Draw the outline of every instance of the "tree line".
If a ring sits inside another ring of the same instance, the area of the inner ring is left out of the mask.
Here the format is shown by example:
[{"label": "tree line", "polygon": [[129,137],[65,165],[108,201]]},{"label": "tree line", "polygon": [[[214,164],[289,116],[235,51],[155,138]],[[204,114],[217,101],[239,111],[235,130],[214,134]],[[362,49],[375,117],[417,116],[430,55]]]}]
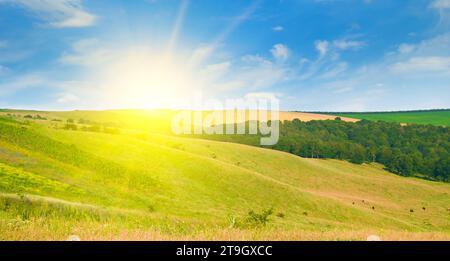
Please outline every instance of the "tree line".
[{"label": "tree line", "polygon": [[[280,122],[280,138],[278,143],[270,148],[287,152],[307,158],[326,158],[346,160],[358,164],[372,162],[377,162],[383,164],[391,172],[404,176],[415,176],[433,180],[450,182],[450,128],[430,125],[407,125],[403,126],[397,123],[368,121],[364,120],[354,123],[341,121],[337,117],[336,120],[316,121],[303,122],[298,120]],[[249,135],[215,135],[209,136],[203,135],[200,137],[255,145],[259,145],[257,137]]]}]

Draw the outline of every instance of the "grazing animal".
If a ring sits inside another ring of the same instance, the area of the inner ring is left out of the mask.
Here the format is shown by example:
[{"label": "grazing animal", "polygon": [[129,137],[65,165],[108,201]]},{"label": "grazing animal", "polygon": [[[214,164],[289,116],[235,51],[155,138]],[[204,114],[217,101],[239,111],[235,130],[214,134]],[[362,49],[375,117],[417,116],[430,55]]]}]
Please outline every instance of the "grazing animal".
[{"label": "grazing animal", "polygon": [[413,213],[415,211],[412,209],[410,209],[410,212]]},{"label": "grazing animal", "polygon": [[376,207],[372,206],[372,209],[375,210],[375,208]]},{"label": "grazing animal", "polygon": [[352,202],[353,206],[355,203],[356,202]]},{"label": "grazing animal", "polygon": [[427,209],[424,207],[421,208],[425,211]]}]

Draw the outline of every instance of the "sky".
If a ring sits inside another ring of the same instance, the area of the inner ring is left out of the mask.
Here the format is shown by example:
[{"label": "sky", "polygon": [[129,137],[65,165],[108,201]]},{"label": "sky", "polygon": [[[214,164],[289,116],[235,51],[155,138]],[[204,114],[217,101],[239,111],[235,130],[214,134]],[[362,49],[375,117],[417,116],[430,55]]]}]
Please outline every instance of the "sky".
[{"label": "sky", "polygon": [[256,0],[242,1],[217,0],[213,1],[201,0],[180,1],[168,0],[0,0],[0,108],[32,109],[49,110],[151,108],[174,108],[190,106],[193,97],[201,97],[205,101],[213,99],[221,101],[246,97],[277,97],[282,110],[318,111],[381,111],[450,108],[450,0]]}]

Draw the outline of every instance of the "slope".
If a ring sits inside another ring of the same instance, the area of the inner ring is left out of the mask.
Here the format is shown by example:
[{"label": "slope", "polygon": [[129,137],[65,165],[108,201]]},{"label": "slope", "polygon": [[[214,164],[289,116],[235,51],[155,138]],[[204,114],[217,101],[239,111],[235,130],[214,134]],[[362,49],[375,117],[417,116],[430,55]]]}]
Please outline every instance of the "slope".
[{"label": "slope", "polygon": [[[447,209],[450,204],[450,185],[400,177],[385,172],[380,165],[358,165],[332,160],[305,159],[281,152],[236,144],[145,133],[116,135],[110,134],[54,129],[49,125],[1,118],[0,125],[0,239],[64,239],[73,232],[85,239],[362,239],[369,233],[377,233],[387,238],[450,239],[450,213]],[[249,223],[249,211],[260,212],[271,207],[274,211],[266,225]]]}]

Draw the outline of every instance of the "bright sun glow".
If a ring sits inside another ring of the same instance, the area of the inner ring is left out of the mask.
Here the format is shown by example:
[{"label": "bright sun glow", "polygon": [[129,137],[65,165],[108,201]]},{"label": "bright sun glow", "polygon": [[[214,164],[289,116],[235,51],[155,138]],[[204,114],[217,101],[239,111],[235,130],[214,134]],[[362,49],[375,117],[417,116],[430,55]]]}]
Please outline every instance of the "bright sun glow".
[{"label": "bright sun glow", "polygon": [[185,98],[191,94],[195,88],[193,72],[185,61],[179,57],[172,55],[157,54],[142,50],[135,50],[126,52],[113,62],[110,67],[105,69],[103,76],[103,83],[108,93],[107,98],[108,102],[131,108],[144,108],[173,107],[177,100]]}]

